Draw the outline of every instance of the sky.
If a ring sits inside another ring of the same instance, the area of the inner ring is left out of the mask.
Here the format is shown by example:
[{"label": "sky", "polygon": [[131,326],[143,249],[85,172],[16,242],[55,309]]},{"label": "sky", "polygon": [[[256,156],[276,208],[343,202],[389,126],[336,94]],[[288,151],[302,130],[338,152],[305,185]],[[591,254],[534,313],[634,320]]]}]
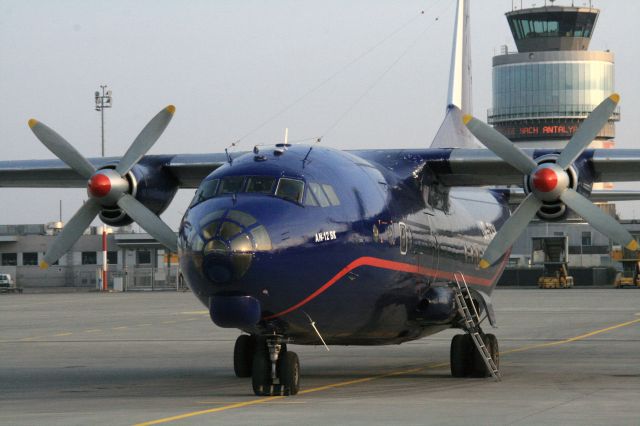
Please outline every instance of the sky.
[{"label": "sky", "polygon": [[[105,2],[63,0],[0,0],[0,160],[52,159],[52,155],[30,132],[26,122],[33,117],[56,129],[86,157],[100,156],[100,114],[94,110],[94,92],[104,83],[113,91],[113,107],[105,112],[106,156],[122,155],[149,119],[169,103],[178,108],[173,120],[150,154],[222,152],[233,143],[240,140],[237,150],[249,150],[256,144],[280,141],[288,127],[290,141],[310,141],[322,136],[322,144],[337,148],[428,148],[443,118],[447,91],[455,0],[320,0],[188,0],[112,0]],[[593,5],[602,9],[590,49],[613,51],[616,59],[616,88],[621,94],[622,121],[617,124],[617,148],[637,148],[640,121],[632,118],[640,112],[640,91],[638,47],[630,35],[640,14],[640,2],[629,0],[593,1]],[[512,8],[511,0],[474,0],[471,5],[471,37],[474,114],[484,120],[491,105],[491,58],[505,44],[516,50],[504,14]],[[84,189],[0,189],[2,224],[41,223],[57,220],[62,199],[62,220],[67,221],[87,198]],[[181,190],[162,217],[175,230],[194,190]],[[625,217],[640,215],[640,203],[625,203],[622,212]],[[522,2],[526,5],[542,5],[544,0]],[[570,4],[571,0],[559,0],[556,4]]]}]

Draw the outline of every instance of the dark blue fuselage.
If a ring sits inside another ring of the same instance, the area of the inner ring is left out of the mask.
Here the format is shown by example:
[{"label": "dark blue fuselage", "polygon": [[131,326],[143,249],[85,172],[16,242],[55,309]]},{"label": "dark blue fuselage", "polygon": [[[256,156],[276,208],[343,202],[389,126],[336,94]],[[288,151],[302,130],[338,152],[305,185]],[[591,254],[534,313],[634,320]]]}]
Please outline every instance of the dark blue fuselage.
[{"label": "dark blue fuselage", "polygon": [[410,152],[391,158],[383,151],[344,152],[321,147],[295,146],[284,150],[264,149],[258,154],[246,154],[217,169],[203,181],[199,197],[187,211],[180,228],[181,271],[196,296],[212,311],[212,317],[218,324],[256,333],[276,332],[288,336],[297,344],[318,344],[319,340],[310,323],[313,319],[328,344],[391,344],[419,338],[451,326],[455,311],[446,284],[453,280],[453,273],[460,271],[480,299],[487,301],[504,267],[503,260],[483,271],[477,267],[481,254],[509,213],[500,195],[485,189],[445,188],[430,180],[421,160]]}]

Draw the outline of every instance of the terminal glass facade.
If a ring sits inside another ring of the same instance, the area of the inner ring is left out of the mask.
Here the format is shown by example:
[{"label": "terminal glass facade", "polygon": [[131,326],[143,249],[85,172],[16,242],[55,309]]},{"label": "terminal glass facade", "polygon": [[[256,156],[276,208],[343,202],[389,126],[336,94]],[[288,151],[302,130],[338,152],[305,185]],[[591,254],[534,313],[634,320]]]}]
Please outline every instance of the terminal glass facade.
[{"label": "terminal glass facade", "polygon": [[490,113],[490,118],[499,119],[538,117],[584,117],[589,113],[604,99],[614,92],[614,66],[612,62],[594,61],[573,61],[571,62],[548,62],[513,64],[497,66],[493,68],[493,109]]}]

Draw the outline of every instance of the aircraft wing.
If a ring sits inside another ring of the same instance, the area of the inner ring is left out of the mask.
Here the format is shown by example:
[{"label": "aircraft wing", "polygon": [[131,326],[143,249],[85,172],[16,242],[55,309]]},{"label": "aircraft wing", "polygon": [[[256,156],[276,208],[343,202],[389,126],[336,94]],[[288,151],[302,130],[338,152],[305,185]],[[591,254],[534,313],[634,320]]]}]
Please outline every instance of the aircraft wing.
[{"label": "aircraft wing", "polygon": [[[420,168],[432,174],[437,181],[447,186],[474,186],[521,185],[523,180],[522,173],[487,149],[464,149],[449,148],[443,149],[377,150],[349,151],[396,173],[409,175]],[[88,180],[82,177],[61,161],[57,160],[36,160],[0,161],[0,187],[32,187],[85,188]],[[140,165],[159,167],[169,172],[178,182],[179,188],[197,188],[202,179],[227,161],[225,153],[201,154],[147,155],[140,160]],[[577,161],[592,174],[594,182],[615,182],[640,180],[640,150],[605,149],[607,150],[586,150]],[[88,161],[97,168],[117,164],[121,157],[89,158]],[[522,150],[533,159],[541,156],[558,152],[553,150]],[[234,157],[241,155],[235,152]]]},{"label": "aircraft wing", "polygon": [[[429,150],[424,154],[425,166],[434,176],[441,183],[448,186],[521,185],[523,181],[523,174],[511,165],[487,149],[443,149],[441,150]],[[640,150],[612,149],[601,149],[599,150],[586,150],[576,161],[578,171],[590,174],[594,182],[612,182],[635,181],[640,180]],[[554,150],[523,150],[532,160],[548,154],[558,153]]]},{"label": "aircraft wing", "polygon": [[[60,160],[50,160],[0,161],[0,187],[67,188],[83,188],[87,186],[87,180]],[[141,167],[149,167],[160,168],[169,172],[177,181],[180,188],[197,188],[203,178],[227,161],[226,154],[179,154],[175,155],[148,155],[143,157],[139,163]],[[87,160],[97,169],[118,164],[122,157],[109,157],[105,158],[91,158]]]}]

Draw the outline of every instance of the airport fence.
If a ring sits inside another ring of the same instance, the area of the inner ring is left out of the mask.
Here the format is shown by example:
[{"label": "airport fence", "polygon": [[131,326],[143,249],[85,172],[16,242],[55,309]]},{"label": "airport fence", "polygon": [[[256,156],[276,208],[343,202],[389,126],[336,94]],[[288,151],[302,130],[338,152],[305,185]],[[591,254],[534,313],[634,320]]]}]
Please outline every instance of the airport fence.
[{"label": "airport fence", "polygon": [[179,270],[177,266],[173,266],[168,268],[156,268],[146,267],[126,268],[120,271],[112,271],[112,278],[109,279],[110,283],[114,279],[122,279],[122,291],[143,291],[184,290],[184,286],[179,278]]}]

